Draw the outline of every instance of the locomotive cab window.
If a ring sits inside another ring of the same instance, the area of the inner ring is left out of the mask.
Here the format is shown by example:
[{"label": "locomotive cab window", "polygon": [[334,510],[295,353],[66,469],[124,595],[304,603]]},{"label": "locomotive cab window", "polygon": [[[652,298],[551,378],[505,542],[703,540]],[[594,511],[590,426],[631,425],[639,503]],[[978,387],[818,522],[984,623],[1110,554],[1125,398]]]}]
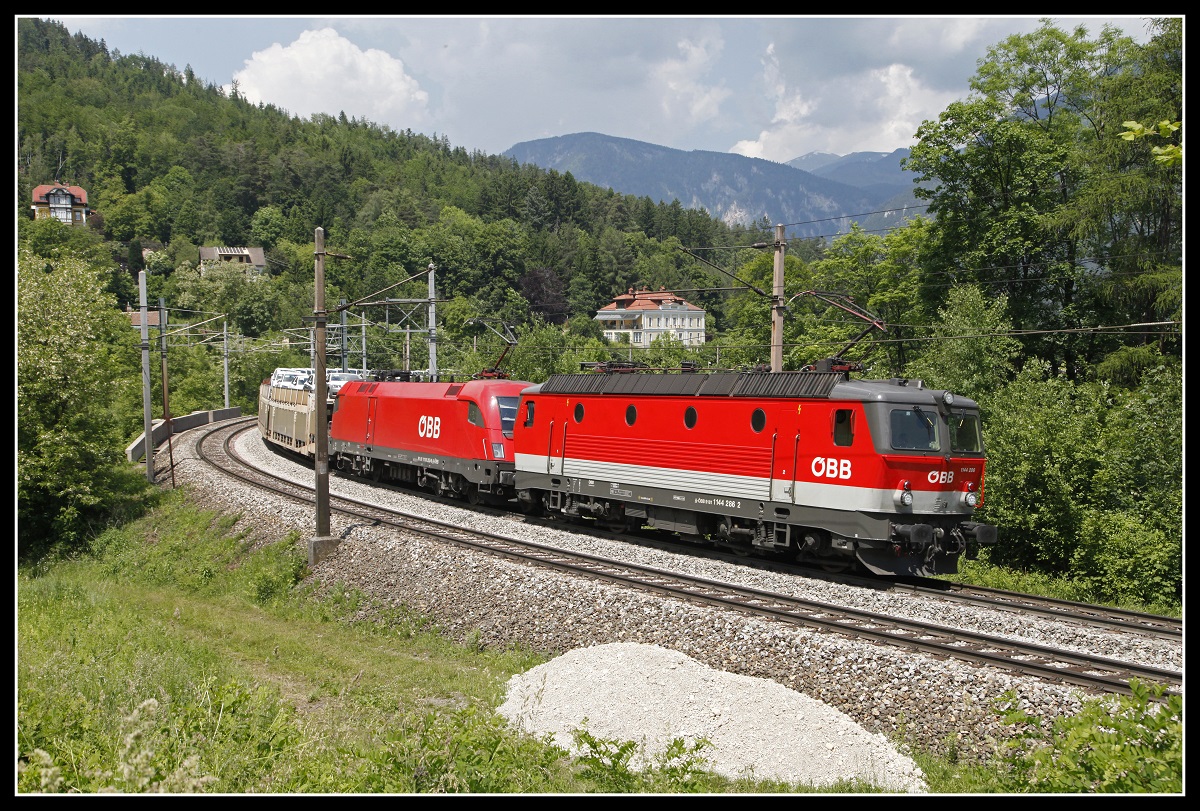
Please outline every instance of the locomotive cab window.
[{"label": "locomotive cab window", "polygon": [[474,402],[468,401],[468,422],[473,425],[480,427],[484,427],[484,420],[482,412],[479,406]]},{"label": "locomotive cab window", "polygon": [[952,450],[956,452],[971,453],[982,453],[982,443],[978,414],[953,413],[948,416],[948,423]]},{"label": "locomotive cab window", "polygon": [[940,443],[936,420],[933,413],[916,407],[909,409],[893,409],[890,414],[889,421],[892,448],[898,450],[940,450]]},{"label": "locomotive cab window", "polygon": [[[501,422],[501,428],[502,432],[510,434],[513,430],[516,419],[519,403],[519,397],[513,396],[498,396],[496,400]],[[532,417],[532,404],[530,404],[529,412]]]},{"label": "locomotive cab window", "polygon": [[535,405],[534,401],[527,401],[526,406],[526,417],[523,424],[525,428],[534,425]]},{"label": "locomotive cab window", "polygon": [[833,427],[833,436],[835,445],[840,446],[851,446],[853,442],[854,430],[854,415],[852,410],[848,409],[839,409],[834,412]]}]

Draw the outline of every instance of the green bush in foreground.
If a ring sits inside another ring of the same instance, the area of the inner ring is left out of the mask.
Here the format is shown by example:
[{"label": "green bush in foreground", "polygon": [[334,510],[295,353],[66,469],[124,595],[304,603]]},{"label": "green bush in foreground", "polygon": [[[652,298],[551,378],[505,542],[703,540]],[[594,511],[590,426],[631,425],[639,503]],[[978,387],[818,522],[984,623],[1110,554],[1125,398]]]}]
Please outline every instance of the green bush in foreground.
[{"label": "green bush in foreground", "polygon": [[1015,791],[1036,792],[1121,793],[1177,793],[1182,791],[1183,757],[1183,700],[1181,695],[1165,696],[1165,687],[1143,684],[1135,680],[1130,682],[1133,696],[1108,696],[1088,701],[1077,715],[1060,717],[1049,727],[1018,708],[1005,712],[1005,723],[1028,725],[1021,735],[1009,742],[1010,788]]}]

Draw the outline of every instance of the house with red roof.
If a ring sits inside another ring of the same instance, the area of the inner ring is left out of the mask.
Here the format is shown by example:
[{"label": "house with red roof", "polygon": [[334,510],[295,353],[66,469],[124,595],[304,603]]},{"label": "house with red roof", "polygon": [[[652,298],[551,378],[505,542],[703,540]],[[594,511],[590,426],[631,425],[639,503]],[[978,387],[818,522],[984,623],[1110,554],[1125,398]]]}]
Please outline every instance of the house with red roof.
[{"label": "house with red roof", "polygon": [[86,189],[76,186],[67,186],[55,180],[55,183],[39,185],[33,190],[31,207],[35,218],[40,219],[52,217],[67,225],[81,225],[85,223],[89,209]]},{"label": "house with red roof", "polygon": [[636,292],[632,287],[598,311],[593,318],[601,323],[604,335],[608,340],[618,340],[620,335],[627,335],[632,347],[647,347],[658,337],[665,334],[673,336],[689,347],[705,343],[705,310],[662,288],[658,291],[651,291],[644,287]]}]

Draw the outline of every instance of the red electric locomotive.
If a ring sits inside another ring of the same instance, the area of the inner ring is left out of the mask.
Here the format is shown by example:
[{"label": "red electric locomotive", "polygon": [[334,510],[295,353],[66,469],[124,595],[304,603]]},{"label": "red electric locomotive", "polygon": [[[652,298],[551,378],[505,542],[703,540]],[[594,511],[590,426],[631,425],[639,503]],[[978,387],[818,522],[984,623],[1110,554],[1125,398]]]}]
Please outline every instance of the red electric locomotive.
[{"label": "red electric locomotive", "polygon": [[471,502],[507,500],[513,496],[514,462],[512,431],[520,392],[531,383],[504,379],[482,379],[453,383],[356,381],[345,383],[336,398],[331,423],[329,448],[338,468],[381,481],[413,484],[439,494],[464,497]]},{"label": "red electric locomotive", "polygon": [[592,518],[611,527],[652,526],[724,545],[741,552],[768,552],[837,569],[858,565],[880,575],[925,575],[954,573],[960,556],[996,542],[996,528],[971,519],[982,502],[985,459],[977,403],[911,380],[851,380],[839,370],[769,373],[657,374],[559,374],[523,393],[515,427],[517,497],[525,510]]}]

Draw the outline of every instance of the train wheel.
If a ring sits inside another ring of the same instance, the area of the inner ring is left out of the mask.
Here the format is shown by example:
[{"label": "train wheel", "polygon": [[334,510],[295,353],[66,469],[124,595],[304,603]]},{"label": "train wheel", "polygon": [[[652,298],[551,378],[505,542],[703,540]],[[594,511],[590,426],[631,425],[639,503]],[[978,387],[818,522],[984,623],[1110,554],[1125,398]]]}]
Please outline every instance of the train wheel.
[{"label": "train wheel", "polygon": [[537,493],[527,490],[519,490],[516,496],[518,507],[523,514],[531,516],[541,514],[540,506],[541,500]]},{"label": "train wheel", "polygon": [[477,484],[469,483],[466,487],[466,500],[473,506],[478,506],[483,503],[483,498],[480,492]]}]

